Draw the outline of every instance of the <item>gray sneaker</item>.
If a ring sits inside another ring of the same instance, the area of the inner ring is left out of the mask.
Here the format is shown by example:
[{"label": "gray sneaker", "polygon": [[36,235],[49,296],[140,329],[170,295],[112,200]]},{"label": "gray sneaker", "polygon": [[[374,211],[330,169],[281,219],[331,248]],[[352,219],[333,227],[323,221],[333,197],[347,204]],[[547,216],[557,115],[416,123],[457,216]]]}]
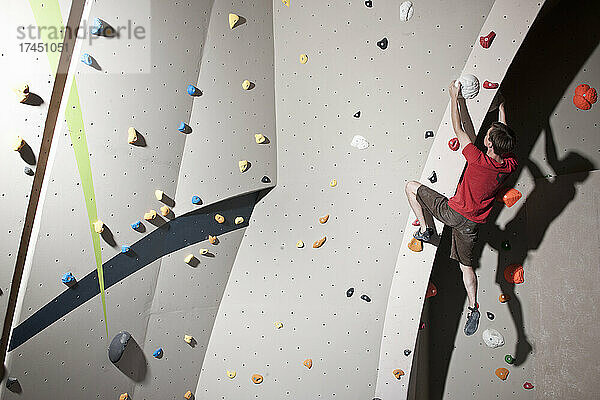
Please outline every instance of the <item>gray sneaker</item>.
[{"label": "gray sneaker", "polygon": [[470,336],[474,334],[477,330],[479,325],[480,313],[478,309],[469,307],[467,308],[471,311],[467,317],[467,321],[464,330],[465,335]]},{"label": "gray sneaker", "polygon": [[433,228],[427,228],[423,231],[422,232],[420,228],[413,235],[413,237],[424,242],[430,242],[431,239],[434,233],[434,232]]}]

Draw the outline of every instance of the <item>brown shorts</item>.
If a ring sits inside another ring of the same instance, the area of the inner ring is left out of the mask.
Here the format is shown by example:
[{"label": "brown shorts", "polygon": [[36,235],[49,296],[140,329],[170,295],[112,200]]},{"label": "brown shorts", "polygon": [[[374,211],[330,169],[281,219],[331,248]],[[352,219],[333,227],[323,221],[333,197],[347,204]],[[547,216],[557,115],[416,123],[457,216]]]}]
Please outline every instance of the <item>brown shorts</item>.
[{"label": "brown shorts", "polygon": [[463,265],[468,266],[474,266],[474,248],[478,238],[479,228],[479,224],[468,219],[449,207],[447,197],[424,185],[422,185],[418,188],[416,197],[423,209],[431,213],[434,217],[448,226],[452,227],[452,241],[450,258],[456,260]]}]

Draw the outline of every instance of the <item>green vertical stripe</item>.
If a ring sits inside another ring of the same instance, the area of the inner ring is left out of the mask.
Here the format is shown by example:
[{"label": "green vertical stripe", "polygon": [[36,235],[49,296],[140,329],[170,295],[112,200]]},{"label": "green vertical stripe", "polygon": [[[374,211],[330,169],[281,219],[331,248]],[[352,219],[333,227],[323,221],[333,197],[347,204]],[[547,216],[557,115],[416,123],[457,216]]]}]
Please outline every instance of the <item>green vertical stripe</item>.
[{"label": "green vertical stripe", "polygon": [[[98,219],[91,167],[80,102],[75,77],[73,81],[67,103],[65,115],[68,126],[83,189],[97,268],[107,339],[109,336],[101,252],[99,235],[93,229],[93,222]],[[47,44],[63,42],[62,35],[56,34],[60,29],[64,30],[59,2],[55,0],[29,0],[38,27],[44,27],[39,30],[41,39]],[[59,51],[53,52],[49,51],[47,54],[52,72],[56,76],[60,55]]]}]

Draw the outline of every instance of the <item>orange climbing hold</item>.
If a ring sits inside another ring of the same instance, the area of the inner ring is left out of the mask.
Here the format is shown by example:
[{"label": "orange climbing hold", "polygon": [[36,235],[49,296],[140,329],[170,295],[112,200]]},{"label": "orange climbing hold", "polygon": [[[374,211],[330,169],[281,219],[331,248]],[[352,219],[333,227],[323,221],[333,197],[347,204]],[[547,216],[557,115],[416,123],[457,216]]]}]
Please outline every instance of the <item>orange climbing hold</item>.
[{"label": "orange climbing hold", "polygon": [[256,384],[259,384],[263,382],[263,378],[262,376],[258,374],[254,374],[253,376],[252,374],[252,382]]},{"label": "orange climbing hold", "polygon": [[403,370],[399,369],[395,369],[394,371],[393,369],[393,374],[397,380],[398,379],[399,379],[405,374]]},{"label": "orange climbing hold", "polygon": [[419,240],[415,238],[412,238],[408,245],[408,247],[411,251],[416,252],[421,252],[423,249],[422,242]]},{"label": "orange climbing hold", "polygon": [[504,303],[508,302],[510,300],[510,296],[506,294],[501,294],[499,297],[499,302]]},{"label": "orange climbing hold", "polygon": [[313,368],[312,367],[312,359],[307,359],[303,361],[304,366],[305,366],[309,369]]},{"label": "orange climbing hold", "polygon": [[217,239],[215,236],[208,235],[210,236],[208,237],[209,241],[211,244],[215,244]]},{"label": "orange climbing hold", "polygon": [[322,246],[326,240],[326,239],[325,235],[324,237],[318,240],[313,243],[313,248],[318,248]]},{"label": "orange climbing hold", "polygon": [[573,98],[573,102],[578,109],[585,110],[589,110],[592,106],[597,100],[597,93],[595,89],[586,84],[580,84],[575,90],[575,94]]},{"label": "orange climbing hold", "polygon": [[192,393],[191,391],[187,391],[184,395],[184,398],[187,400],[193,399],[192,398]]},{"label": "orange climbing hold", "polygon": [[426,292],[426,298],[432,297],[436,295],[437,293],[437,289],[435,285],[430,281]]},{"label": "orange climbing hold", "polygon": [[328,221],[329,215],[330,214],[328,214],[324,216],[320,218],[319,217],[319,221],[321,224],[325,224]]},{"label": "orange climbing hold", "polygon": [[502,381],[506,380],[509,374],[509,370],[505,368],[499,368],[497,369],[496,369],[495,373]]},{"label": "orange climbing hold", "polygon": [[505,203],[507,207],[512,207],[522,196],[521,192],[513,188],[510,189],[506,191],[501,191],[498,195],[496,199],[497,201]]},{"label": "orange climbing hold", "polygon": [[119,400],[130,400],[130,398],[128,394],[129,393],[124,393],[120,395]]},{"label": "orange climbing hold", "polygon": [[509,283],[519,284],[524,282],[524,271],[522,265],[518,264],[511,264],[505,268],[504,272],[504,276],[505,280]]}]

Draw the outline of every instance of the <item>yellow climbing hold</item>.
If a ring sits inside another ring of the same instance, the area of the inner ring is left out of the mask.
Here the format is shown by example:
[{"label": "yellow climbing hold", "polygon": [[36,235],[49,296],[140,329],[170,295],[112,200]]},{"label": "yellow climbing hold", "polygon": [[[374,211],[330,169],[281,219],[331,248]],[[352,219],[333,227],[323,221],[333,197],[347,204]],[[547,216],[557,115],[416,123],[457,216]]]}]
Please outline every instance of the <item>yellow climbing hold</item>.
[{"label": "yellow climbing hold", "polygon": [[306,64],[308,60],[308,56],[305,54],[301,54],[299,60],[300,58],[300,63],[302,64]]},{"label": "yellow climbing hold", "polygon": [[19,151],[24,147],[26,142],[25,141],[22,137],[18,136],[17,136],[13,145],[13,150],[15,151]]},{"label": "yellow climbing hold", "polygon": [[194,261],[194,257],[195,258],[193,254],[188,254],[184,259],[184,261],[186,264],[190,264],[191,266],[193,259]]},{"label": "yellow climbing hold", "polygon": [[98,220],[93,223],[93,224],[95,232],[100,234],[101,233],[104,231],[104,223],[100,220]]},{"label": "yellow climbing hold", "polygon": [[233,371],[227,370],[227,374],[228,378],[233,379],[234,379],[236,375],[236,371]]},{"label": "yellow climbing hold", "polygon": [[281,329],[283,327],[283,323],[279,321],[275,322],[274,324],[277,329]]},{"label": "yellow climbing hold", "polygon": [[423,250],[422,243],[421,241],[415,238],[412,238],[408,245],[408,247],[411,251],[416,252],[420,252]]},{"label": "yellow climbing hold", "polygon": [[215,220],[220,224],[224,223],[225,219],[222,215],[218,214],[215,215]]},{"label": "yellow climbing hold", "polygon": [[128,394],[129,393],[124,393],[120,395],[119,400],[130,400],[130,398]]},{"label": "yellow climbing hold", "polygon": [[246,160],[241,160],[243,161],[239,161],[239,168],[242,173],[246,171],[248,167],[248,161]]},{"label": "yellow climbing hold", "polygon": [[236,24],[239,20],[239,16],[235,14],[231,13],[229,15],[229,21],[230,29],[233,29]]},{"label": "yellow climbing hold", "polygon": [[160,210],[162,215],[166,217],[167,216],[170,214],[171,210],[168,206],[164,205],[160,208]]},{"label": "yellow climbing hold", "polygon": [[300,240],[296,243],[296,247],[299,248],[303,248],[304,246],[304,244],[302,240]]},{"label": "yellow climbing hold", "polygon": [[282,3],[288,7],[290,6],[290,0],[282,0]]},{"label": "yellow climbing hold", "polygon": [[136,142],[138,140],[137,133],[136,129],[133,127],[129,127],[128,132],[128,143],[132,144]]},{"label": "yellow climbing hold", "polygon": [[193,336],[189,335],[184,335],[184,341],[189,344],[191,344],[192,343],[194,339]]},{"label": "yellow climbing hold", "polygon": [[151,210],[144,214],[144,219],[149,221],[155,219],[157,215],[157,212],[155,210]]},{"label": "yellow climbing hold", "polygon": [[191,400],[192,398],[192,392],[188,390],[184,395],[184,398],[187,400]]},{"label": "yellow climbing hold", "polygon": [[335,187],[337,185],[337,181],[336,179],[332,179],[330,182],[330,186],[333,187]]},{"label": "yellow climbing hold", "polygon": [[255,140],[257,144],[261,144],[265,142],[266,140],[265,136],[262,134],[255,134]]},{"label": "yellow climbing hold", "polygon": [[24,83],[13,89],[13,91],[15,94],[17,99],[20,103],[24,103],[29,97],[30,93],[29,87],[27,83]]},{"label": "yellow climbing hold", "polygon": [[162,190],[155,190],[155,196],[157,200],[162,201],[164,193]]},{"label": "yellow climbing hold", "polygon": [[242,88],[245,90],[248,90],[250,86],[250,81],[248,80],[244,80],[242,84]]},{"label": "yellow climbing hold", "polygon": [[235,222],[236,225],[242,224],[244,222],[244,218],[242,217],[236,217],[234,222]]},{"label": "yellow climbing hold", "polygon": [[199,254],[201,255],[205,255],[208,254],[209,250],[208,252],[208,249],[203,248],[199,250]]}]

